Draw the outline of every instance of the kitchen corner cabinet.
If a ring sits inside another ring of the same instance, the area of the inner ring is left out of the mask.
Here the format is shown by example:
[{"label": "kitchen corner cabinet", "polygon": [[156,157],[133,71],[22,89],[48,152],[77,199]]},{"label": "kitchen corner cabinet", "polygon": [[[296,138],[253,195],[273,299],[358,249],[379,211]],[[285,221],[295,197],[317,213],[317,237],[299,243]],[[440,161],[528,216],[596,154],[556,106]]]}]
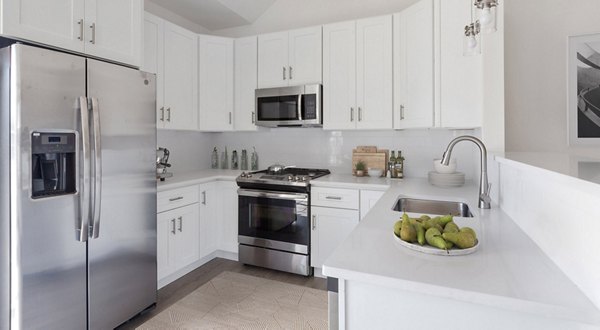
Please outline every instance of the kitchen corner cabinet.
[{"label": "kitchen corner cabinet", "polygon": [[199,35],[198,40],[199,82],[199,126],[201,131],[228,131],[233,130],[234,90],[234,74],[233,69],[234,61],[233,57],[234,53],[233,39],[206,35]]},{"label": "kitchen corner cabinet", "polygon": [[0,27],[2,35],[82,53],[138,67],[140,63],[140,59],[143,7],[143,0],[56,0],[52,1],[44,0],[2,0]]},{"label": "kitchen corner cabinet", "polygon": [[161,129],[198,130],[198,50],[196,34],[146,12],[144,26],[144,51],[142,69],[157,74],[157,128]]},{"label": "kitchen corner cabinet", "polygon": [[323,76],[324,106],[327,110],[324,115],[324,129],[393,129],[392,116],[393,105],[392,34],[392,16],[381,16],[349,22],[331,24],[323,26]]},{"label": "kitchen corner cabinet", "polygon": [[234,41],[234,68],[235,86],[234,91],[235,95],[234,100],[234,127],[236,131],[256,131],[257,127],[255,123],[256,116],[255,90],[257,87],[257,72],[258,68],[257,39],[256,35],[251,37],[239,38]]},{"label": "kitchen corner cabinet", "polygon": [[434,102],[435,98],[434,87],[434,13],[433,0],[422,0],[403,11],[394,15],[394,49],[393,53],[394,63],[394,128],[398,129],[413,128],[429,128],[434,126]]},{"label": "kitchen corner cabinet", "polygon": [[198,224],[199,215],[198,204],[194,204],[159,213],[157,217],[157,264],[158,278],[159,280],[174,273],[178,270],[197,261],[199,257],[199,242],[198,238],[199,222]]},{"label": "kitchen corner cabinet", "polygon": [[322,30],[321,26],[313,27],[289,31],[259,35],[258,40],[258,88],[281,87],[316,83],[321,83],[322,79]]}]

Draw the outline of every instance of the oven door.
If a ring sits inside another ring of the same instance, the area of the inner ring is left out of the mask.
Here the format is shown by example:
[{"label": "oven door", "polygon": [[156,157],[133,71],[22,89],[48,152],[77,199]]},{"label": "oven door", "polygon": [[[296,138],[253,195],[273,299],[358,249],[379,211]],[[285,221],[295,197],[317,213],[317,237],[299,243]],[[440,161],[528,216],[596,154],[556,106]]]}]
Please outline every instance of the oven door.
[{"label": "oven door", "polygon": [[308,194],[298,193],[238,189],[239,216],[238,216],[239,244],[257,246],[296,253],[307,254],[310,240]]}]

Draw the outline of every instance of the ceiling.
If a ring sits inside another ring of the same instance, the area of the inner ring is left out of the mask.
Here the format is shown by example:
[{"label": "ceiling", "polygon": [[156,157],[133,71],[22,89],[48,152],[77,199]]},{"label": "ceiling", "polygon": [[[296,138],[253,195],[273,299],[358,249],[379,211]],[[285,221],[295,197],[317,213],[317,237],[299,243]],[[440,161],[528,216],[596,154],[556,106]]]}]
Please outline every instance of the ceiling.
[{"label": "ceiling", "polygon": [[150,0],[151,2],[210,30],[216,30],[252,24],[277,0],[176,0]]}]

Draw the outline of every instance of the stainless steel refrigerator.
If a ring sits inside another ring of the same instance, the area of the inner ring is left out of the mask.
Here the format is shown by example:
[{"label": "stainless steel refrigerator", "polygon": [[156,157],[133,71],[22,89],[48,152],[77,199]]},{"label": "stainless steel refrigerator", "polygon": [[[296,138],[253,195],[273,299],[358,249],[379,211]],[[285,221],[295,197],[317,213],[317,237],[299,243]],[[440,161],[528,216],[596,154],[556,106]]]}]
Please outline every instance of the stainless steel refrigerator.
[{"label": "stainless steel refrigerator", "polygon": [[0,50],[0,329],[112,329],[155,303],[157,282],[156,265],[156,170],[155,75],[117,65],[31,46],[16,44]]}]

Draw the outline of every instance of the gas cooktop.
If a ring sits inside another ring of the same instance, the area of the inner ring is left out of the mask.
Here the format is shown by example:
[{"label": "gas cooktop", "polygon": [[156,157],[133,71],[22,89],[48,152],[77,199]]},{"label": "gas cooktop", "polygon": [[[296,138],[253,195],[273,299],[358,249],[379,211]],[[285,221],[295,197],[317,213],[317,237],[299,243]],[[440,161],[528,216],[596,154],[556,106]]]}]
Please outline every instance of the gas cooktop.
[{"label": "gas cooktop", "polygon": [[271,172],[267,170],[252,172],[243,172],[236,180],[239,186],[251,186],[252,184],[269,185],[280,185],[302,187],[308,187],[311,180],[330,174],[330,171],[326,169],[311,169],[303,168],[289,167],[277,172]]}]

